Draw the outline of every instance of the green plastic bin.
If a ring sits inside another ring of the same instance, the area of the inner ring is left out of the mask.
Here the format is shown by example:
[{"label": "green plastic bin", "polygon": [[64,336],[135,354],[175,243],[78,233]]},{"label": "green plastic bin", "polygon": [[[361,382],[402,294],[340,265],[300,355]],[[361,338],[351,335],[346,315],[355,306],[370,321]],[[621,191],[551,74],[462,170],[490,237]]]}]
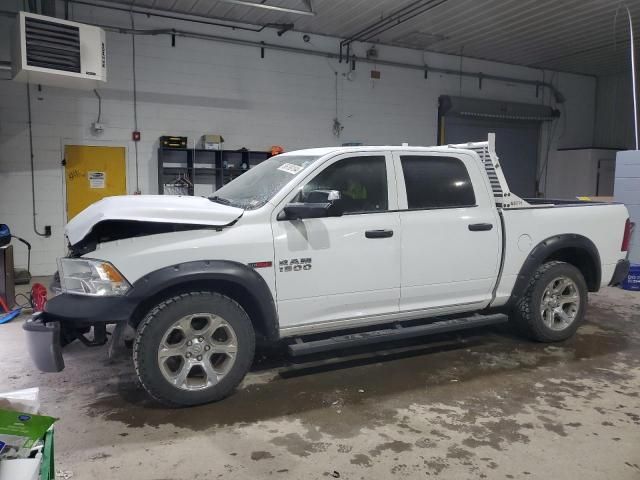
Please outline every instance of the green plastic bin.
[{"label": "green plastic bin", "polygon": [[40,480],[55,480],[54,450],[54,431],[52,427],[45,433],[42,461],[40,469]]}]

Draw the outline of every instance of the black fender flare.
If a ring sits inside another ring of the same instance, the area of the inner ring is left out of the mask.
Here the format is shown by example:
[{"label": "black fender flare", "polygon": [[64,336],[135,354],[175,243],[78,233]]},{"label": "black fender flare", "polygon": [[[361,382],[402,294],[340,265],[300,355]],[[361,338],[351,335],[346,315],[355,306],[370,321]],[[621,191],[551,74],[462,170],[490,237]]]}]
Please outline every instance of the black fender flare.
[{"label": "black fender flare", "polygon": [[[153,299],[166,293],[170,294],[172,290],[179,291],[182,286],[189,284],[225,282],[223,284],[237,286],[246,294],[250,295],[253,312],[247,312],[260,318],[252,318],[255,327],[270,340],[277,340],[279,336],[279,323],[277,311],[274,299],[270,289],[263,277],[252,268],[239,262],[224,260],[205,260],[181,263],[169,266],[156,270],[142,277],[133,283],[131,291],[127,296],[129,301],[136,305],[136,311],[144,313],[153,303]],[[130,320],[138,322],[140,318],[135,313]]]},{"label": "black fender flare", "polygon": [[543,262],[561,250],[568,249],[576,249],[586,253],[591,263],[590,268],[593,268],[593,278],[586,280],[590,291],[598,291],[601,281],[601,267],[600,256],[597,248],[591,240],[581,235],[575,234],[561,234],[547,238],[534,247],[524,262],[519,272],[510,297],[507,306],[513,306],[523,295],[528,285],[530,278]]}]

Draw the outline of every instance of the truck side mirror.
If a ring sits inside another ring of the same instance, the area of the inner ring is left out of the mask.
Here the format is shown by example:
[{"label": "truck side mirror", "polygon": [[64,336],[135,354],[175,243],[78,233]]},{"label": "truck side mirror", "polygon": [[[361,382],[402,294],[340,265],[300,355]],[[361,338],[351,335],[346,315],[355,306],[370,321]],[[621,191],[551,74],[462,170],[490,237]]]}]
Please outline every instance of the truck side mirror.
[{"label": "truck side mirror", "polygon": [[330,190],[332,191],[329,191],[327,198],[329,202],[335,202],[341,199],[341,195],[339,191],[335,190]]},{"label": "truck side mirror", "polygon": [[278,220],[292,220],[310,218],[339,217],[343,215],[340,192],[335,190],[315,190],[306,195],[305,202],[288,203],[278,215]]}]

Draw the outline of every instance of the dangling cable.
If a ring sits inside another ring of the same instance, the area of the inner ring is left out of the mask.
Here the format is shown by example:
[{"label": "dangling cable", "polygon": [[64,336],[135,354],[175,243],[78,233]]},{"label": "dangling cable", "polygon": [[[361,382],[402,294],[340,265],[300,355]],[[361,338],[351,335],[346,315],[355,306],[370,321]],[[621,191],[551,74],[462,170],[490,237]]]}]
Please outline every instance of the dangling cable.
[{"label": "dangling cable", "polygon": [[50,237],[47,233],[42,233],[38,230],[36,222],[36,211],[35,188],[35,172],[34,161],[33,144],[32,121],[31,106],[30,85],[28,82],[26,86],[27,90],[28,123],[29,145],[30,166],[31,180],[32,206],[33,228],[34,232],[39,236],[44,237]]},{"label": "dangling cable", "polygon": [[616,34],[617,19],[620,9],[624,6],[627,13],[629,23],[630,45],[631,68],[634,117],[634,128],[635,150],[639,150],[638,125],[637,98],[635,64],[635,50],[632,17],[629,9],[625,2],[620,1],[616,10],[613,23],[613,48],[615,53],[617,43]]},{"label": "dangling cable", "polygon": [[[138,132],[137,111],[137,92],[136,69],[136,51],[135,28],[133,13],[134,12],[130,11],[130,16],[132,32],[132,59],[133,81],[133,102],[134,124],[134,130]],[[139,172],[138,149],[138,141],[134,140],[135,162],[136,188],[136,194],[141,193],[139,183]]]},{"label": "dangling cable", "polygon": [[460,50],[459,61],[459,96],[462,96],[463,82],[462,75],[464,47],[464,45],[462,45]]},{"label": "dangling cable", "polygon": [[341,123],[338,118],[339,110],[339,85],[338,72],[334,70],[335,82],[335,116],[333,122],[332,130],[335,137],[339,138],[344,127]]},{"label": "dangling cable", "polygon": [[631,14],[629,8],[625,3],[625,8],[627,12],[629,22],[630,36],[630,47],[632,80],[633,96],[634,120],[635,148],[637,150],[639,149],[638,126],[638,115],[636,81],[635,58],[635,52],[634,39],[633,26]]},{"label": "dangling cable", "polygon": [[100,123],[101,119],[101,114],[102,100],[100,95],[96,88],[93,91],[95,95],[98,99],[98,113],[96,123]]}]

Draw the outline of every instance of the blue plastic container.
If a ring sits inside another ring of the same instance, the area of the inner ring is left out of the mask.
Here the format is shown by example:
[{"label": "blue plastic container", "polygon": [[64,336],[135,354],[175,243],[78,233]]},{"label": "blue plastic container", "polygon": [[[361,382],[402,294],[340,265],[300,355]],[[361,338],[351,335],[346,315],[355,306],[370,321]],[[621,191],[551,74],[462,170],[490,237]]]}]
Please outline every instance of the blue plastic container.
[{"label": "blue plastic container", "polygon": [[632,264],[630,268],[629,273],[626,279],[622,283],[622,288],[626,290],[635,291],[640,291],[640,264]]}]

